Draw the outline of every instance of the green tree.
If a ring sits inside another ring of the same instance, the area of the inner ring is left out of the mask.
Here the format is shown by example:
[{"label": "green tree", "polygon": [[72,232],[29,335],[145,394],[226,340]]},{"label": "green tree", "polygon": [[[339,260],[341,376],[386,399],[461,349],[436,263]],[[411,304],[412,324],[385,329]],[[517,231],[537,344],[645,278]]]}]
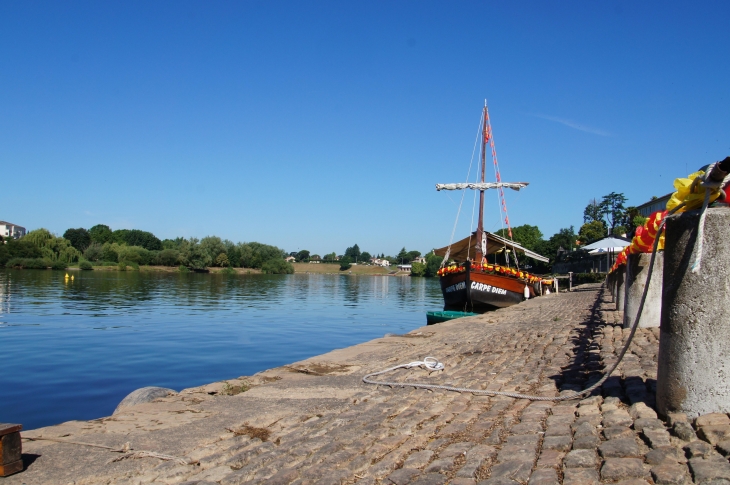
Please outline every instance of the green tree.
[{"label": "green tree", "polygon": [[412,263],[411,276],[425,276],[427,265],[424,263],[413,262],[415,263]]},{"label": "green tree", "polygon": [[74,248],[68,240],[61,237],[57,237],[51,233],[46,229],[43,228],[31,231],[23,238],[35,246],[41,251],[42,257],[54,262],[69,263],[77,261],[81,256],[81,252]]},{"label": "green tree", "polygon": [[335,252],[334,252],[324,255],[323,260],[328,262],[332,262],[336,261],[337,256]]},{"label": "green tree", "polygon": [[155,263],[159,265],[166,266],[178,266],[180,263],[180,252],[175,249],[163,249],[157,254]]},{"label": "green tree", "polygon": [[151,258],[150,251],[140,246],[132,246],[120,245],[117,250],[117,258],[119,262],[135,263],[145,265],[149,264]]},{"label": "green tree", "polygon": [[114,242],[121,244],[125,244],[129,246],[139,246],[149,250],[159,250],[163,249],[162,242],[153,234],[149,232],[135,229],[130,230],[124,229],[112,231],[112,235]]},{"label": "green tree", "polygon": [[365,262],[369,262],[372,257],[370,253],[366,252],[362,252],[360,256],[360,261]]},{"label": "green tree", "polygon": [[181,237],[178,237],[173,240],[174,239],[166,239],[162,241],[163,250],[164,249],[170,249],[179,250],[185,242],[185,239]]},{"label": "green tree", "polygon": [[189,268],[196,269],[205,269],[212,263],[212,259],[208,253],[201,247],[198,238],[190,238],[183,246],[181,250],[181,263]]},{"label": "green tree", "polygon": [[[227,249],[226,253],[229,261],[229,264],[233,267],[241,267],[241,254],[239,248],[232,243],[230,245],[226,244]],[[227,243],[230,241],[225,241],[223,242]]]},{"label": "green tree", "polygon": [[88,248],[91,243],[91,238],[89,233],[86,229],[82,228],[72,229],[74,228],[68,228],[62,236],[69,241],[73,247],[82,252]]},{"label": "green tree", "polygon": [[628,232],[628,228],[626,226],[622,225],[616,225],[613,230],[613,235],[618,236],[624,237]]},{"label": "green tree", "polygon": [[584,210],[584,223],[589,223],[595,221],[602,221],[604,216],[604,208],[598,201],[594,198],[589,201],[589,203]]},{"label": "green tree", "polygon": [[579,239],[582,244],[589,244],[606,236],[607,232],[604,222],[601,220],[593,220],[582,225],[579,231]]},{"label": "green tree", "polygon": [[310,258],[310,251],[306,250],[301,250],[295,256],[297,261],[301,262],[306,260]]},{"label": "green tree", "polygon": [[113,234],[108,225],[98,224],[89,229],[89,235],[92,241],[103,245],[103,244],[108,242],[112,242],[113,238]]},{"label": "green tree", "polygon": [[634,229],[640,226],[642,226],[647,222],[648,218],[644,216],[641,215],[637,215],[633,217],[632,221],[632,225]]},{"label": "green tree", "polygon": [[219,266],[216,261],[217,257],[222,253],[226,253],[227,249],[220,237],[214,236],[208,236],[203,238],[200,242],[200,246],[202,251],[203,251],[208,255],[215,266]]},{"label": "green tree", "polygon": [[262,265],[267,261],[271,259],[280,259],[283,261],[286,254],[283,250],[277,247],[256,242],[251,242],[249,243],[239,243],[237,246],[241,254],[241,263],[242,267],[251,268],[262,268]]},{"label": "green tree", "polygon": [[118,252],[121,247],[118,243],[112,242],[108,242],[102,245],[102,260],[108,262],[118,262]]},{"label": "green tree", "polygon": [[403,264],[407,262],[408,254],[405,247],[403,247],[396,256],[395,259],[397,260],[398,264]]},{"label": "green tree", "polygon": [[431,277],[437,276],[437,273],[443,260],[443,257],[435,255],[433,252],[429,252],[425,257],[426,261],[426,267],[425,271],[424,276]]},{"label": "green tree", "polygon": [[618,193],[612,192],[605,196],[604,195],[600,204],[609,229],[609,233],[614,233],[614,228],[618,225],[622,224],[626,216],[626,212],[624,204],[627,200],[623,193]]},{"label": "green tree", "polygon": [[[526,224],[512,228],[512,240],[529,250],[535,251],[543,239],[543,235],[539,228],[536,226]],[[506,239],[509,239],[508,229],[501,229],[495,232],[496,234]]]},{"label": "green tree", "polygon": [[230,265],[227,254],[223,252],[216,257],[215,262],[216,266],[221,267],[226,267],[230,266]]},{"label": "green tree", "polygon": [[84,258],[90,261],[101,261],[102,257],[104,254],[101,249],[103,247],[97,242],[92,242],[89,246],[84,253]]},{"label": "green tree", "polygon": [[348,256],[343,256],[340,260],[340,270],[344,271],[350,269],[352,265],[352,259]]},{"label": "green tree", "polygon": [[42,253],[40,249],[32,243],[24,238],[17,240],[9,237],[6,241],[0,241],[0,267],[5,266],[11,259],[37,259],[42,257]]},{"label": "green tree", "polygon": [[351,262],[354,261],[358,261],[361,255],[361,252],[359,247],[356,243],[353,247],[348,247],[345,252],[345,256],[351,258]]},{"label": "green tree", "polygon": [[570,226],[566,228],[561,229],[547,240],[540,244],[536,252],[550,259],[548,265],[537,265],[541,268],[546,268],[554,263],[556,259],[558,250],[562,248],[568,252],[574,248],[577,237],[574,231],[574,226]]}]

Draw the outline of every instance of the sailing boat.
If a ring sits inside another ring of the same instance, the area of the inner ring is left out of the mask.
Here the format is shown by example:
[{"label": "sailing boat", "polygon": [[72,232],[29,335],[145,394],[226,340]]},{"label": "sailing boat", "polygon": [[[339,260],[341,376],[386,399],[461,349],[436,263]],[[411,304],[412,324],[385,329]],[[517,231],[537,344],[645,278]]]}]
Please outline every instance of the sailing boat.
[{"label": "sailing boat", "polygon": [[[470,189],[479,191],[479,212],[477,230],[467,237],[448,246],[433,250],[435,254],[444,258],[441,268],[438,273],[446,307],[466,311],[506,307],[541,294],[541,279],[524,271],[519,269],[516,252],[546,263],[548,259],[523,247],[504,237],[485,231],[483,223],[485,190],[494,189],[498,190],[501,200],[502,209],[506,212],[506,204],[504,200],[504,188],[519,190],[527,186],[528,182],[502,182],[499,173],[486,100],[482,115],[483,119],[481,151],[481,182],[474,183],[436,184],[437,190],[457,190]],[[491,145],[492,158],[495,168],[496,182],[485,182],[487,144]],[[495,257],[490,264],[487,256],[500,253],[505,256],[506,266],[496,264]],[[511,267],[509,259],[510,253],[514,258],[515,267]],[[505,217],[510,238],[512,234],[509,225],[509,218]]]}]

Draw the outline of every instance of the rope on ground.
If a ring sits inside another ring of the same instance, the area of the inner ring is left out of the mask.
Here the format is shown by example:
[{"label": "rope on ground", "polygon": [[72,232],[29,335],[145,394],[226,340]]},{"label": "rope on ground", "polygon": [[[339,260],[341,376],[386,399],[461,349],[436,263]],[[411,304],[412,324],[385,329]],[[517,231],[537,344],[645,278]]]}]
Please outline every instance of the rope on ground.
[{"label": "rope on ground", "polygon": [[[575,392],[553,397],[529,395],[512,392],[464,388],[433,384],[402,382],[389,382],[375,381],[370,378],[387,373],[400,368],[409,368],[423,366],[428,370],[434,371],[443,369],[444,365],[432,357],[426,357],[423,362],[418,361],[400,365],[366,375],[362,379],[366,384],[383,385],[394,387],[410,387],[435,390],[437,389],[462,393],[470,393],[478,395],[504,396],[519,399],[525,399],[535,401],[562,401],[576,399],[582,396],[589,394],[601,386],[616,369],[624,357],[635,335],[644,306],[648,292],[661,232],[667,219],[663,218],[659,226],[652,251],[647,273],[647,278],[636,315],[627,340],[619,355],[617,360],[598,382],[579,392]],[[670,211],[668,215],[675,213],[686,204],[682,203]]]},{"label": "rope on ground", "polygon": [[116,462],[128,459],[135,459],[148,457],[160,459],[166,461],[173,461],[182,465],[187,465],[194,464],[190,461],[180,457],[144,450],[133,450],[129,442],[125,443],[122,447],[113,447],[102,445],[54,438],[46,437],[22,437],[22,439],[33,441],[48,441],[98,448],[117,453],[122,453],[122,455],[109,461],[108,463]]}]

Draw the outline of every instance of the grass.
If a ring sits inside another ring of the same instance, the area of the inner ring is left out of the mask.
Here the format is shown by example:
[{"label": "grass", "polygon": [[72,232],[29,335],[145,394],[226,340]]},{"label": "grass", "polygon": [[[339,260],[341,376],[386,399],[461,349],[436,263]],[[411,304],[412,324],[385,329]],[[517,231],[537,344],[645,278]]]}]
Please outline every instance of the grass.
[{"label": "grass", "polygon": [[337,274],[349,274],[374,275],[385,275],[398,268],[387,268],[378,266],[360,265],[353,265],[349,270],[341,271],[339,263],[335,264],[331,263],[321,263],[317,264],[303,263],[292,263],[295,273]]},{"label": "grass", "polygon": [[227,428],[229,431],[233,432],[235,436],[247,435],[251,438],[258,438],[265,442],[269,439],[270,435],[270,430],[264,428],[260,428],[251,426],[247,423],[245,423],[240,427],[235,429]]},{"label": "grass", "polygon": [[226,380],[224,386],[221,392],[224,395],[233,396],[249,390],[249,386],[245,383],[238,385],[232,385]]}]

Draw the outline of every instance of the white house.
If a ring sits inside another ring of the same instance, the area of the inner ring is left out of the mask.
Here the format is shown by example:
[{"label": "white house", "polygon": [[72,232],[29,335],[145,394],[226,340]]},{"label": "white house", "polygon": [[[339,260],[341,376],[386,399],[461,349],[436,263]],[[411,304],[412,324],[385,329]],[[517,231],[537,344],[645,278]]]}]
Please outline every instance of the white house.
[{"label": "white house", "polygon": [[400,271],[409,272],[411,272],[412,268],[412,265],[410,264],[402,264],[397,266]]},{"label": "white house", "polygon": [[296,261],[296,258],[292,256],[289,256],[285,258],[285,261],[291,263]]},{"label": "white house", "polygon": [[415,257],[412,262],[420,263],[425,264],[426,262],[426,261],[425,257]]},{"label": "white house", "polygon": [[390,262],[388,260],[384,259],[375,258],[371,258],[370,260],[373,265],[376,265],[384,267],[388,267],[390,266]]},{"label": "white house", "polygon": [[5,238],[11,237],[15,239],[18,239],[26,235],[26,228],[21,226],[4,221],[0,221],[0,236],[3,236]]}]

